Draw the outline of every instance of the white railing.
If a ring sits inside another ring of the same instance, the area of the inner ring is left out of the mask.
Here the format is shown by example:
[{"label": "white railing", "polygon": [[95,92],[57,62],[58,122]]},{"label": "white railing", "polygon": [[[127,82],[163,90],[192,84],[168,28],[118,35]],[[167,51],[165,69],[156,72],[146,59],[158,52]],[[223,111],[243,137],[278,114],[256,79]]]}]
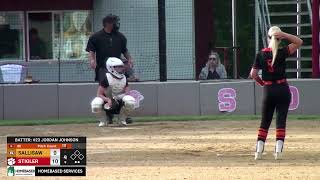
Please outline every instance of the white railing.
[{"label": "white railing", "polygon": [[311,4],[311,0],[307,0],[307,3],[308,11],[310,19],[310,23],[312,24],[312,11]]},{"label": "white railing", "polygon": [[[258,22],[258,24],[259,28],[255,28],[257,29],[261,28],[260,29],[260,30],[261,31],[257,30],[256,34],[260,32],[261,34],[263,45],[265,48],[267,45],[267,36],[268,28],[271,26],[269,12],[267,2],[267,0],[257,0],[255,1],[256,5],[256,14]],[[258,44],[259,39],[256,39],[257,43],[255,44]],[[261,38],[258,36],[257,36],[257,37]]]}]

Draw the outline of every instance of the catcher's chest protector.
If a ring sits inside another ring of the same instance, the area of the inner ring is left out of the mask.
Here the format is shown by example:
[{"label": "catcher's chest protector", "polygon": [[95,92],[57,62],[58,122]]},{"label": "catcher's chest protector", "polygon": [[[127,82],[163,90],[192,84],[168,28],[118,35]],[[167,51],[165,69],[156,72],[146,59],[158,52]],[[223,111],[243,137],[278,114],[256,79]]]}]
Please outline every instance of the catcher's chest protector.
[{"label": "catcher's chest protector", "polygon": [[124,93],[124,89],[126,85],[126,79],[125,77],[121,79],[114,78],[110,73],[105,74],[107,75],[107,79],[112,92],[112,96],[116,96],[120,94]]}]

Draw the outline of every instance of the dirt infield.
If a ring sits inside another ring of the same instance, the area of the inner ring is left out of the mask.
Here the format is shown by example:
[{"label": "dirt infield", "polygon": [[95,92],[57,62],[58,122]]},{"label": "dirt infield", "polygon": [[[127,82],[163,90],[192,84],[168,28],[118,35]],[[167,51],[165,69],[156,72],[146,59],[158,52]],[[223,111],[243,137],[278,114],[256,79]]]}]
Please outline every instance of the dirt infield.
[{"label": "dirt infield", "polygon": [[[284,159],[280,161],[274,161],[272,154],[275,142],[275,128],[270,129],[263,160],[254,161],[253,155],[257,130],[259,121],[226,121],[161,122],[143,123],[136,123],[125,128],[113,127],[98,128],[95,124],[67,125],[27,126],[0,127],[1,159],[1,172],[0,179],[18,179],[6,177],[5,159],[6,145],[6,136],[78,136],[76,135],[87,136],[87,177],[81,178],[75,178],[65,177],[60,179],[134,179],[140,180],[159,179],[248,179],[312,179],[316,180],[320,179],[320,121],[288,121],[288,128],[284,151]],[[59,178],[38,178],[23,178],[26,179],[57,179]]]}]

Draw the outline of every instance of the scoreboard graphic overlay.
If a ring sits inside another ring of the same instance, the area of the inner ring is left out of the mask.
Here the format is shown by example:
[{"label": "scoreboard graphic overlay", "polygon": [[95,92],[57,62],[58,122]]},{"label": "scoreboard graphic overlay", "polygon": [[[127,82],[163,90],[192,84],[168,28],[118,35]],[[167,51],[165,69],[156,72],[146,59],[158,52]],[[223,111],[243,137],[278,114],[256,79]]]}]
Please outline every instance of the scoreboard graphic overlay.
[{"label": "scoreboard graphic overlay", "polygon": [[10,176],[86,176],[86,137],[7,137],[7,175]]}]

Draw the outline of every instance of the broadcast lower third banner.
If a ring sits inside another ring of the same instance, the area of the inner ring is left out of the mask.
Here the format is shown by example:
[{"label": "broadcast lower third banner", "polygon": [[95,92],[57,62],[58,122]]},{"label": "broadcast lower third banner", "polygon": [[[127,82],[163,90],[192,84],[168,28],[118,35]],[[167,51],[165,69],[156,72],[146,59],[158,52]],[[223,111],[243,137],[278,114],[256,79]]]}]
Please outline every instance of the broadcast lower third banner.
[{"label": "broadcast lower third banner", "polygon": [[86,176],[86,167],[45,167],[27,166],[7,166],[7,170],[8,176]]},{"label": "broadcast lower third banner", "polygon": [[10,176],[86,176],[86,137],[7,137],[7,175]]}]

